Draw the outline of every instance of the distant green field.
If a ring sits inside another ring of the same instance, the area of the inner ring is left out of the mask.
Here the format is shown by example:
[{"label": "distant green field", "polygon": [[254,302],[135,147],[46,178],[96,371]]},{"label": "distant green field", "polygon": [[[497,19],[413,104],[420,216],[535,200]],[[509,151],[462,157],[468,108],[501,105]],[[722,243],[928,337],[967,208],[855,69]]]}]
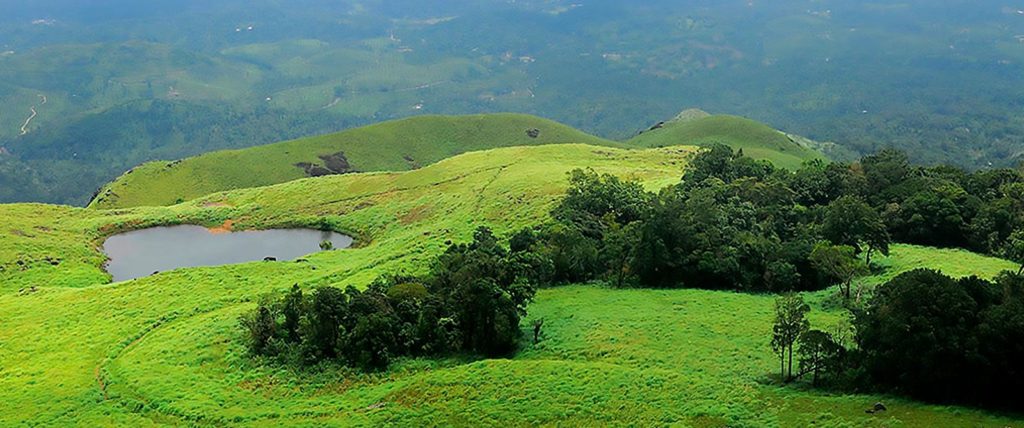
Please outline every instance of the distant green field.
[{"label": "distant green field", "polygon": [[[640,136],[625,143],[619,143],[593,136],[561,124],[529,115],[511,114],[492,114],[467,116],[424,116],[384,123],[328,135],[239,150],[215,152],[177,162],[152,162],[136,168],[105,187],[89,207],[96,208],[121,208],[143,206],[164,206],[219,191],[277,184],[308,176],[304,170],[296,166],[300,163],[325,164],[319,157],[342,152],[356,171],[402,171],[425,166],[460,153],[503,147],[566,143],[576,143],[615,147],[662,147],[720,142],[743,150],[748,156],[772,161],[783,167],[794,168],[809,159],[825,158],[821,154],[790,141],[785,135],[763,124],[732,116],[714,116],[672,125]],[[531,130],[539,131],[535,139],[527,134]]]},{"label": "distant green field", "polygon": [[[333,367],[300,372],[260,364],[245,355],[236,318],[263,294],[299,284],[306,288],[323,285],[362,286],[382,273],[417,272],[451,240],[466,240],[477,225],[491,225],[502,237],[520,227],[541,222],[567,187],[566,172],[583,167],[640,180],[651,190],[677,181],[695,147],[635,150],[579,145],[551,145],[472,152],[411,172],[354,174],[293,181],[270,187],[220,192],[175,206],[109,210],[33,205],[0,205],[0,216],[7,220],[0,232],[0,397],[0,425],[99,426],[237,425],[241,426],[482,425],[535,426],[665,425],[750,427],[833,426],[1015,426],[1021,421],[964,408],[930,406],[895,398],[866,395],[841,396],[772,386],[769,377],[777,365],[767,346],[773,297],[693,290],[614,290],[592,285],[541,290],[529,317],[545,319],[544,341],[507,360],[404,360],[384,374],[364,375]],[[309,225],[323,219],[360,240],[357,249],[312,254],[308,263],[253,263],[215,268],[184,269],[112,285],[99,267],[103,258],[96,248],[103,238],[118,231],[163,224],[218,225],[231,218],[242,229]],[[881,263],[889,269],[873,282],[899,271],[924,266],[989,276],[1014,265],[978,255],[898,245]],[[840,314],[817,304],[811,320],[825,327]],[[883,415],[865,415],[863,409],[883,399],[891,410]],[[835,290],[816,293],[813,302],[824,299]]]},{"label": "distant green field", "polygon": [[824,155],[811,148],[802,146],[785,134],[764,124],[736,116],[719,115],[719,116],[698,117],[680,121],[666,123],[664,127],[645,132],[627,141],[628,144],[646,147],[662,147],[683,144],[703,146],[716,143],[724,144],[743,151],[745,155],[759,159],[766,159],[781,167],[793,169],[799,167],[803,162],[814,159],[825,159]]}]

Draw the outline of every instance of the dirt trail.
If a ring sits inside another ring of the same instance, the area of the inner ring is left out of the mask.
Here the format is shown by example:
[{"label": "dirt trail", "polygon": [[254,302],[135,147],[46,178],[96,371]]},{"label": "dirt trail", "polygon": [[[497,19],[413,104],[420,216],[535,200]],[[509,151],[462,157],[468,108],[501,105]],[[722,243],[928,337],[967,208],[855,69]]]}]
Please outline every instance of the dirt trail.
[{"label": "dirt trail", "polygon": [[[30,107],[30,108],[31,115],[27,118],[25,122],[20,129],[20,135],[23,136],[29,132],[28,128],[31,123],[31,121],[37,117],[38,113],[35,106]],[[39,106],[45,105],[48,101],[46,95],[39,95],[41,102]]]}]

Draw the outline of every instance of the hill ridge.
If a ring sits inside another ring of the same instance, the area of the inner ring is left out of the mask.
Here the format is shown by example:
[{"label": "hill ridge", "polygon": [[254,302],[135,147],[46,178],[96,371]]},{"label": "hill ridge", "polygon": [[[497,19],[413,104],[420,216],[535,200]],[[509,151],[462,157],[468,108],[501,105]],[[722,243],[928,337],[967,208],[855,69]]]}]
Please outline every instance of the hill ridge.
[{"label": "hill ridge", "polygon": [[[506,147],[574,143],[608,147],[639,148],[700,144],[711,138],[742,148],[751,148],[749,156],[771,160],[785,167],[795,167],[805,160],[825,157],[790,140],[774,141],[762,150],[756,150],[763,142],[751,140],[770,132],[784,135],[764,124],[732,116],[712,116],[700,110],[691,109],[683,112],[663,129],[690,129],[678,139],[661,132],[647,133],[628,141],[618,142],[595,136],[551,120],[526,114],[502,113],[453,116],[427,115],[389,121],[330,134],[287,141],[243,149],[218,151],[172,162],[151,162],[132,169],[99,190],[90,204],[89,208],[127,208],[141,206],[165,206],[193,199],[210,193],[276,184],[306,177],[372,171],[405,171],[425,166],[453,156],[472,151]],[[705,125],[725,121],[730,125],[714,127]]]}]

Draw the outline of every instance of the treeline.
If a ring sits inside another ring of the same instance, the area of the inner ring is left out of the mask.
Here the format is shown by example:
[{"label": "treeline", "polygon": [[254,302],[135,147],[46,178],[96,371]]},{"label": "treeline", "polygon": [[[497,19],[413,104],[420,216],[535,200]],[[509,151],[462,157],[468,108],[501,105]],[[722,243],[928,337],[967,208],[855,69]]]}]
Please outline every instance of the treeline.
[{"label": "treeline", "polygon": [[965,248],[1020,261],[1024,256],[1024,177],[1019,170],[997,169],[970,173],[953,167],[912,167],[903,153],[889,149],[851,164],[811,162],[796,171],[775,168],[768,162],[754,160],[723,145],[715,145],[693,157],[681,183],[651,194],[638,183],[588,171],[573,171],[569,191],[553,212],[550,224],[516,234],[512,244],[532,250],[550,264],[548,282],[565,283],[602,279],[619,286],[692,287],[762,292],[814,291],[839,282],[845,297],[851,298],[854,278],[867,272],[875,254],[888,254],[890,242]]},{"label": "treeline", "polygon": [[[781,377],[788,381],[810,376],[814,385],[826,385],[846,390],[896,392],[931,401],[1004,408],[1019,411],[1024,410],[1024,404],[1019,397],[1024,384],[1024,276],[1007,271],[992,282],[974,277],[954,279],[935,271],[922,269],[904,273],[876,289],[865,307],[853,310],[853,328],[838,328],[829,332],[812,329],[805,316],[811,310],[801,298],[792,295],[779,298],[776,305],[776,317],[772,345],[780,359]],[[798,364],[794,372],[794,358]]]},{"label": "treeline", "polygon": [[520,321],[534,297],[536,286],[532,279],[533,263],[529,254],[507,250],[487,228],[477,230],[471,243],[453,245],[435,261],[430,273],[422,277],[383,277],[365,289],[322,287],[306,294],[297,285],[283,296],[269,297],[240,319],[249,349],[253,354],[277,359],[290,364],[307,365],[333,361],[368,370],[384,369],[396,357],[434,356],[462,353],[502,357],[516,350],[521,334]]}]

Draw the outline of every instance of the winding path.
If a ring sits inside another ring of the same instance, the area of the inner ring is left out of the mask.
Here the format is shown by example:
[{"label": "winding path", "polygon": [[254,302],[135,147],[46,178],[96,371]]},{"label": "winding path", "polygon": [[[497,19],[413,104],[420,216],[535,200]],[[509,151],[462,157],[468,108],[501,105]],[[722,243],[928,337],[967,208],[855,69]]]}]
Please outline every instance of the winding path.
[{"label": "winding path", "polygon": [[[26,120],[20,129],[20,135],[23,136],[29,133],[28,128],[32,120],[36,118],[38,114],[36,106],[32,106],[30,109],[31,114]],[[41,102],[39,106],[45,105],[48,101],[46,95],[39,95]]]}]

